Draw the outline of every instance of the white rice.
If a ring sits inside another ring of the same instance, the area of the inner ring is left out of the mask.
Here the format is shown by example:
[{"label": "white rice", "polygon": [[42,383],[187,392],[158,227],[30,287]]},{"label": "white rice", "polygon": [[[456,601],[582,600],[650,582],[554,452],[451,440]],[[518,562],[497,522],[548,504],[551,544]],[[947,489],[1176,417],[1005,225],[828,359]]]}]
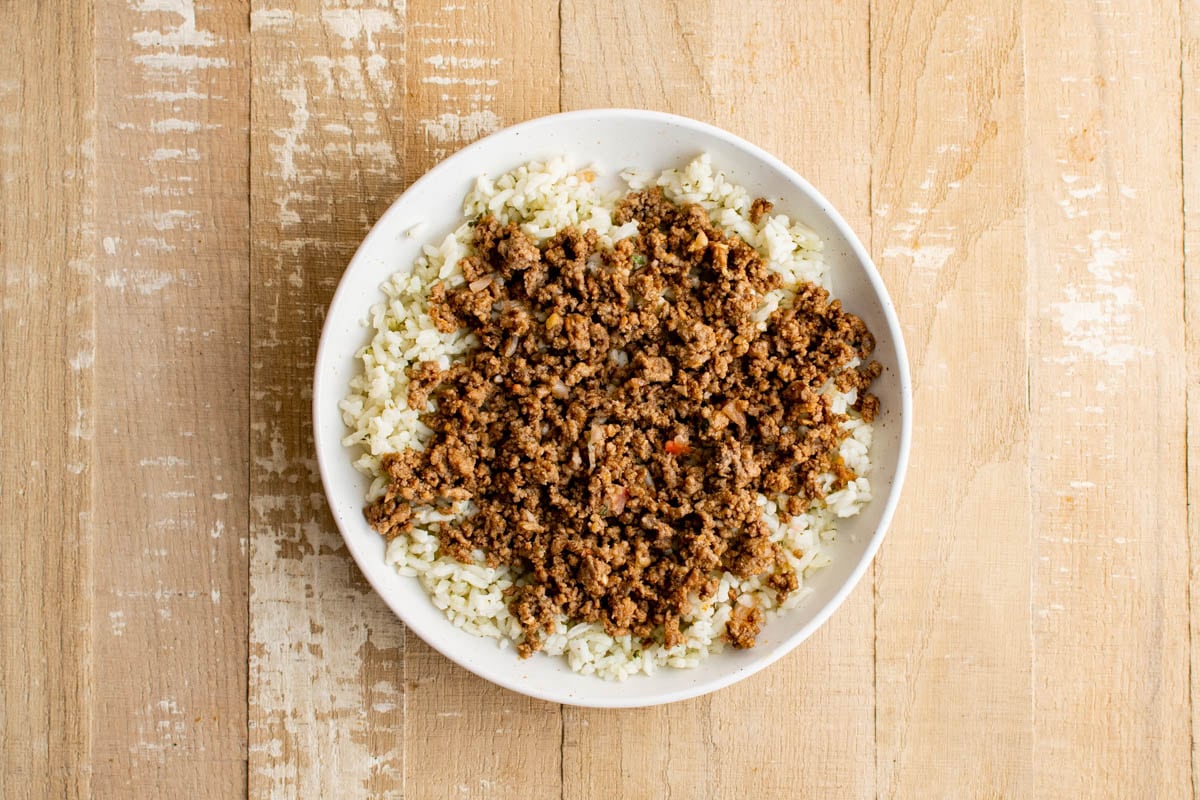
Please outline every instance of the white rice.
[{"label": "white rice", "polygon": [[[502,222],[517,222],[526,233],[541,242],[568,225],[595,231],[606,245],[637,233],[635,221],[618,227],[611,218],[616,202],[625,192],[606,193],[599,188],[596,167],[579,168],[560,157],[543,163],[532,162],[494,179],[481,175],[463,202],[464,222],[437,245],[426,245],[411,270],[399,271],[380,287],[387,299],[372,307],[368,322],[373,338],[359,353],[363,368],[340,407],[349,432],[342,444],[361,451],[354,465],[373,480],[366,499],[380,497],[387,485],[380,469],[380,456],[407,448],[423,448],[431,433],[408,403],[407,365],[431,360],[444,369],[471,349],[476,340],[468,333],[439,333],[428,314],[427,288],[439,279],[452,288],[464,282],[458,262],[470,252],[473,230],[468,221],[489,211]],[[681,622],[684,643],[668,649],[661,644],[644,645],[636,636],[610,637],[597,622],[569,625],[564,618],[544,640],[545,653],[564,656],[572,670],[618,681],[637,673],[651,674],[662,667],[687,668],[724,647],[723,631],[733,604],[727,599],[733,587],[741,604],[758,603],[769,615],[796,606],[812,590],[803,585],[808,573],[831,563],[825,549],[836,535],[837,520],[855,515],[872,498],[869,480],[872,428],[847,407],[856,399],[827,387],[836,411],[850,414],[839,455],[858,477],[785,525],[777,514],[782,498],[758,497],[763,519],[802,583],[781,605],[774,590],[760,577],[743,580],[725,572],[713,601],[693,604],[694,611]],[[759,313],[762,322],[778,307],[789,303],[801,281],[829,286],[819,238],[808,228],[781,215],[764,217],[757,225],[750,221],[751,194],[713,169],[706,153],[682,167],[657,174],[629,169],[620,174],[628,190],[658,185],[671,200],[702,204],[717,227],[740,236],[760,252],[772,270],[781,275],[784,287],[769,293]],[[496,638],[502,648],[522,640],[523,632],[508,610],[503,592],[521,578],[510,567],[489,568],[478,551],[475,564],[463,564],[440,552],[434,526],[455,517],[419,508],[413,532],[390,541],[385,557],[401,574],[416,577],[453,624],[475,635]],[[833,475],[825,475],[825,489],[831,487]]]}]

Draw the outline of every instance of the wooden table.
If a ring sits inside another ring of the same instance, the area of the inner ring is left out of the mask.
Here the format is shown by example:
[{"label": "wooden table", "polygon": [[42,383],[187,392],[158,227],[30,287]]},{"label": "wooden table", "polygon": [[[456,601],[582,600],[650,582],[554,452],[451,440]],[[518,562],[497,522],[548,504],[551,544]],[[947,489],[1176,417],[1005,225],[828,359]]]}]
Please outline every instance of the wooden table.
[{"label": "wooden table", "polygon": [[[9,0],[0,4],[0,348],[3,380],[0,401],[0,796],[544,798],[739,797],[1194,797],[1198,631],[1193,623],[1196,522],[1188,502],[1199,490],[1200,261],[1200,93],[1200,4],[1125,0],[844,0],[721,2],[714,0],[253,0]],[[902,507],[874,569],[822,632],[774,667],[726,691],[666,708],[598,712],[536,702],[481,682],[410,637],[355,570],[328,515],[314,464],[309,415],[311,365],[325,306],[356,243],[389,203],[429,166],[477,137],[529,117],[590,106],[634,106],[679,112],[729,128],[783,157],[828,195],[869,245],[897,303],[909,345],[916,388],[915,447]]]}]

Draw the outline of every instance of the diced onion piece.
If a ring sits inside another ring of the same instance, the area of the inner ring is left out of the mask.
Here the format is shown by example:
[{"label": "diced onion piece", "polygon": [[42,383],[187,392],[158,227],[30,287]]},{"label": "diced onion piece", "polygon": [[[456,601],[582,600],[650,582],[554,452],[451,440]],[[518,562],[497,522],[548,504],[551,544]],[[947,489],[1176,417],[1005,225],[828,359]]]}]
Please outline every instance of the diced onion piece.
[{"label": "diced onion piece", "polygon": [[588,444],[588,449],[589,467],[594,469],[596,460],[596,447],[602,443],[603,439],[603,429],[598,423],[594,423],[591,427]]},{"label": "diced onion piece", "polygon": [[731,400],[720,410],[728,419],[737,424],[743,426],[746,424],[746,419],[743,413],[737,407],[736,401]]},{"label": "diced onion piece", "polygon": [[628,498],[628,491],[622,486],[614,486],[610,501],[610,509],[614,515],[619,515],[624,511]]}]

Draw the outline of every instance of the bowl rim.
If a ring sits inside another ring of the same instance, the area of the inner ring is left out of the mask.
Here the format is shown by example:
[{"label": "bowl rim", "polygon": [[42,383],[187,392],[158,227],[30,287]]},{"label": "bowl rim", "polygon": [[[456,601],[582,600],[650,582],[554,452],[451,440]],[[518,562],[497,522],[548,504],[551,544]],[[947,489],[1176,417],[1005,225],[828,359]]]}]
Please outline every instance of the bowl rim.
[{"label": "bowl rim", "polygon": [[[911,375],[903,334],[892,299],[867,249],[837,209],[799,173],[773,154],[741,137],[709,123],[666,112],[620,107],[573,110],[537,117],[506,127],[463,147],[435,164],[401,193],[375,221],[352,255],[328,304],[315,357],[311,417],[314,444],[322,486],[334,522],[361,574],[406,629],[414,632],[438,653],[480,678],[514,692],[536,699],[579,707],[616,708],[646,707],[691,699],[722,689],[761,671],[787,655],[824,625],[852,592],[874,560],[898,507],[910,456],[913,409]],[[453,171],[456,162],[490,146],[495,140],[580,118],[597,120],[636,119],[687,129],[721,140],[743,150],[792,182],[817,203],[849,245],[880,303],[895,352],[897,377],[900,390],[900,429],[895,471],[878,524],[845,582],[802,628],[784,639],[773,651],[740,668],[681,689],[639,698],[573,696],[566,698],[551,687],[521,683],[505,672],[490,674],[457,657],[435,637],[425,637],[405,620],[397,601],[374,580],[364,561],[368,556],[343,527],[340,516],[332,511],[331,481],[326,462],[337,456],[323,450],[318,431],[324,367],[331,346],[329,333],[333,316],[329,313],[348,286],[347,276],[353,271],[380,224],[411,193]]]}]

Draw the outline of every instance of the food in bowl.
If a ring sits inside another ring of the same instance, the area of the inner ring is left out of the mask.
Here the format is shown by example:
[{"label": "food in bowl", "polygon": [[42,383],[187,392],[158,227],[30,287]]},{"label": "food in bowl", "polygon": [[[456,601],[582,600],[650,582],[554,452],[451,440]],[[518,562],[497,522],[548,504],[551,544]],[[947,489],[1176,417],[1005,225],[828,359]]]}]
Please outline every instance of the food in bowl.
[{"label": "food in bowl", "polygon": [[388,541],[386,556],[402,573],[415,576],[454,624],[529,656],[537,651],[565,655],[572,670],[618,679],[664,666],[686,668],[726,646],[752,647],[767,615],[793,607],[805,596],[805,574],[829,563],[823,546],[836,535],[837,519],[855,515],[870,498],[870,439],[878,401],[868,390],[881,368],[869,359],[875,342],[865,324],[830,297],[819,238],[728,180],[702,155],[678,170],[622,173],[626,191],[602,192],[595,168],[576,168],[563,159],[525,165],[494,180],[481,176],[463,204],[466,222],[382,287],[389,300],[371,309],[372,341],[358,354],[364,367],[341,406],[351,447],[363,448],[355,466],[372,477],[366,518]]}]

